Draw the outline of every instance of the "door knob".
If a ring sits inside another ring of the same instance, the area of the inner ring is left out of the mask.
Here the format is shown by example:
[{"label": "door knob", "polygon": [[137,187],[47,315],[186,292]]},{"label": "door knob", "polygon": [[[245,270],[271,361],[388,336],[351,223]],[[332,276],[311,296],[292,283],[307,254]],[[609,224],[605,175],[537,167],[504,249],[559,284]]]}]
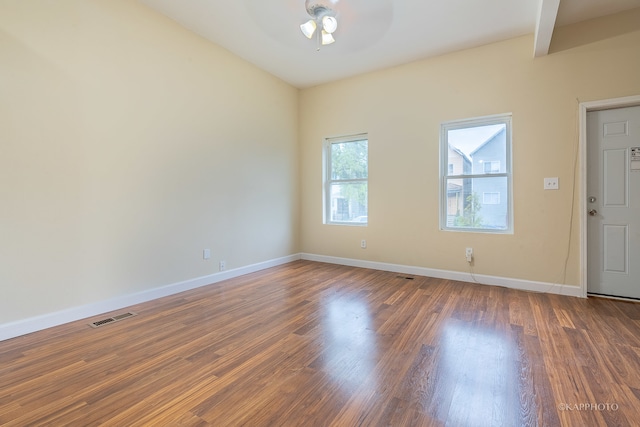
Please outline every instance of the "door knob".
[{"label": "door knob", "polygon": [[595,216],[597,215],[597,211],[594,209],[592,209],[588,212],[590,216]]}]

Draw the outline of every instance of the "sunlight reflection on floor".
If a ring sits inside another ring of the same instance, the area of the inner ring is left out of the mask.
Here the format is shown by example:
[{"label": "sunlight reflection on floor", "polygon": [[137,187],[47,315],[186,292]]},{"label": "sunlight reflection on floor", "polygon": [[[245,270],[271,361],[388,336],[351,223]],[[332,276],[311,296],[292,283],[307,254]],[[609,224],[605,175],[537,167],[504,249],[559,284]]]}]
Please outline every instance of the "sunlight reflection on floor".
[{"label": "sunlight reflection on floor", "polygon": [[438,414],[438,418],[445,420],[453,425],[478,426],[497,425],[516,425],[520,417],[519,363],[517,352],[508,335],[476,323],[461,322],[450,322],[444,327],[442,337],[442,346],[439,352],[438,363],[441,374],[438,378],[439,384],[436,388],[452,390],[450,406],[446,407],[434,408]]},{"label": "sunlight reflection on floor", "polygon": [[352,296],[334,296],[326,305],[326,311],[323,321],[324,334],[327,350],[324,362],[325,368],[339,385],[347,392],[352,392],[364,382],[368,380],[374,368],[377,353],[375,332],[371,330],[371,317],[368,305],[362,300]]}]

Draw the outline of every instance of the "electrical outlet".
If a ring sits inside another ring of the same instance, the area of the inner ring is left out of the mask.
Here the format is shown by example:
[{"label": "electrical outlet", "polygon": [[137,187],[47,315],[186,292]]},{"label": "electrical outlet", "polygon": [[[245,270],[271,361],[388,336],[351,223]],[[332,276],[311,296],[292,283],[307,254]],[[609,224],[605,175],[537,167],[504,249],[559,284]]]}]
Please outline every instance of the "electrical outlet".
[{"label": "electrical outlet", "polygon": [[469,247],[465,249],[465,256],[468,263],[471,263],[473,258],[473,249]]},{"label": "electrical outlet", "polygon": [[365,249],[367,247],[367,243],[365,239],[362,239],[361,242],[361,248]]},{"label": "electrical outlet", "polygon": [[219,263],[219,271],[224,271],[226,268],[226,261],[222,260]]},{"label": "electrical outlet", "polygon": [[559,188],[559,181],[558,177],[553,177],[549,178],[544,178],[544,189],[547,190],[558,190]]}]

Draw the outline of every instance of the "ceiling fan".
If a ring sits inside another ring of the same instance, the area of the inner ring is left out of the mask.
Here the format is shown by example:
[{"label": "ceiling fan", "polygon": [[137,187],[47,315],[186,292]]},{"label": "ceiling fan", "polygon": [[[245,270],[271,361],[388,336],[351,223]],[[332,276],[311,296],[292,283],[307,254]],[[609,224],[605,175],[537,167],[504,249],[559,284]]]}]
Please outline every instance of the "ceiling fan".
[{"label": "ceiling fan", "polygon": [[331,44],[335,42],[333,35],[337,28],[337,20],[336,18],[337,12],[335,7],[339,0],[305,0],[305,6],[306,10],[311,19],[300,25],[300,29],[305,36],[310,39],[316,34],[317,36],[317,51],[321,46]]},{"label": "ceiling fan", "polygon": [[[313,55],[317,49],[310,50],[311,57],[306,58],[314,61],[327,55],[349,55],[372,46],[385,35],[393,20],[394,13],[393,0],[247,0],[243,2],[255,25],[260,28],[272,39],[288,48],[305,50],[309,38],[317,48],[331,44],[330,49],[322,49],[327,53],[320,55]],[[305,37],[301,36],[300,31],[306,31]]]}]

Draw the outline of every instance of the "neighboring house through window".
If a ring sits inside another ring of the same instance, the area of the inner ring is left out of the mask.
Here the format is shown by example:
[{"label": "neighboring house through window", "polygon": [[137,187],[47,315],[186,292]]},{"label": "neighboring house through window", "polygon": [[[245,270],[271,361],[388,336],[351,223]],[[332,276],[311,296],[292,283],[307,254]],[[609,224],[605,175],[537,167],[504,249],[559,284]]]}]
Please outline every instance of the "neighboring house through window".
[{"label": "neighboring house through window", "polygon": [[500,204],[500,193],[498,192],[484,192],[483,195],[483,204]]},{"label": "neighboring house through window", "polygon": [[509,233],[513,231],[511,185],[511,114],[448,122],[441,125],[441,204],[440,225],[442,230],[475,231]]}]

